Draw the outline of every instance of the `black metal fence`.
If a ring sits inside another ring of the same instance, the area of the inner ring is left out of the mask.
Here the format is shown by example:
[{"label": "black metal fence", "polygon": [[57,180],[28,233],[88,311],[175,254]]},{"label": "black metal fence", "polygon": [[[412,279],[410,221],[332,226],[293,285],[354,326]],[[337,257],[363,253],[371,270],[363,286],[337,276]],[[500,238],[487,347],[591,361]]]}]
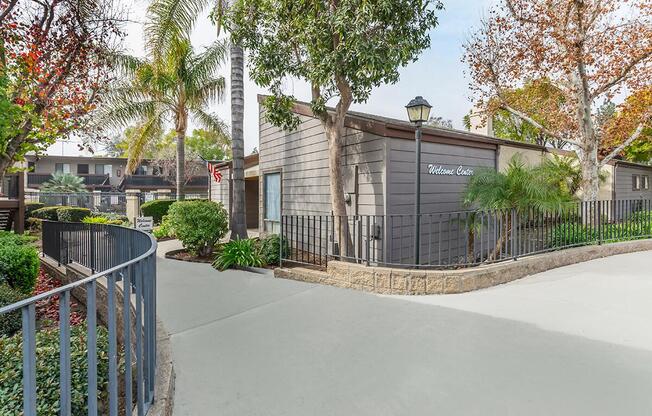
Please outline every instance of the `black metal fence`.
[{"label": "black metal fence", "polygon": [[484,211],[460,211],[419,215],[418,221],[419,254],[416,258],[416,238],[417,223],[415,215],[361,215],[341,217],[330,215],[281,215],[281,233],[289,248],[283,254],[283,261],[319,266],[326,266],[329,259],[345,260],[374,265],[427,268],[453,268],[468,267],[573,247],[652,237],[652,200],[614,200],[574,203],[561,210],[551,210],[535,207],[519,209]]},{"label": "black metal fence", "polygon": [[121,192],[104,192],[62,193],[25,192],[25,203],[36,202],[42,203],[48,206],[71,206],[89,209],[96,212],[114,213],[122,215],[126,214],[126,194]]}]

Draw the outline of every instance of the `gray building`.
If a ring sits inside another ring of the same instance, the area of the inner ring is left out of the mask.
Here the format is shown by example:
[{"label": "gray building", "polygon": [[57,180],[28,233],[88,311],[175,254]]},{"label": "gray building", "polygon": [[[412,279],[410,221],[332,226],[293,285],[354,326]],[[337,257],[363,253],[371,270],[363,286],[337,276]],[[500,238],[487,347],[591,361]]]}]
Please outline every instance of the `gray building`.
[{"label": "gray building", "polygon": [[[414,126],[409,122],[349,111],[345,123],[344,151],[341,162],[344,174],[348,216],[372,216],[369,224],[351,224],[355,249],[382,252],[385,263],[400,262],[403,257],[412,255],[413,241],[408,237],[413,226],[415,183]],[[297,102],[294,109],[301,121],[296,131],[288,132],[272,125],[266,120],[264,109],[260,107],[259,122],[260,230],[262,234],[279,232],[281,216],[298,216],[284,220],[305,222],[283,224],[284,232],[292,241],[305,243],[310,251],[325,251],[325,246],[338,239],[331,235],[335,230],[326,230],[323,224],[331,214],[328,145],[324,130],[320,122],[312,113],[308,103]],[[573,154],[526,143],[510,141],[464,131],[423,127],[421,179],[421,212],[427,215],[422,219],[421,229],[431,227],[423,235],[437,235],[439,255],[458,256],[464,247],[458,246],[453,237],[460,234],[463,225],[451,218],[449,213],[463,210],[462,194],[469,179],[478,168],[504,169],[516,153],[530,165],[536,165],[553,153]],[[619,161],[614,161],[604,168],[608,178],[601,188],[600,199],[633,199],[652,198],[649,181],[652,174],[652,167]],[[381,229],[393,231],[387,241],[358,242],[354,234],[367,235],[366,226]],[[433,244],[422,239],[421,245]],[[314,235],[305,235],[308,228]],[[432,246],[422,252],[432,252]]]}]

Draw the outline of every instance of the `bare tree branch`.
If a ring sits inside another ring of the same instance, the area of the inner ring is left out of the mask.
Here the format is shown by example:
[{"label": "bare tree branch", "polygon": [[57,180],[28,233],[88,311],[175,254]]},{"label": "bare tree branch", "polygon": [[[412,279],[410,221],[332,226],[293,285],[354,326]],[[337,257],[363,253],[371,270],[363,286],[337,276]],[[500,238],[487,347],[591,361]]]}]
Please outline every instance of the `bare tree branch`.
[{"label": "bare tree branch", "polygon": [[531,124],[540,130],[547,135],[556,139],[562,141],[581,147],[581,145],[579,142],[569,139],[565,138],[554,132],[548,129],[544,126],[535,120],[524,113],[512,107],[508,104],[501,98],[501,107],[515,116]]},{"label": "bare tree branch", "polygon": [[647,59],[652,57],[652,48],[646,52],[630,62],[622,71],[611,80],[602,86],[601,86],[592,94],[592,98],[597,97],[606,92],[623,81],[629,74],[633,70],[635,66]]},{"label": "bare tree branch", "polygon": [[606,164],[616,156],[623,150],[639,138],[642,133],[644,129],[648,124],[650,119],[652,116],[652,107],[649,107],[645,113],[642,119],[643,121],[638,125],[636,129],[629,138],[611,152],[600,162],[599,166],[602,167]]}]

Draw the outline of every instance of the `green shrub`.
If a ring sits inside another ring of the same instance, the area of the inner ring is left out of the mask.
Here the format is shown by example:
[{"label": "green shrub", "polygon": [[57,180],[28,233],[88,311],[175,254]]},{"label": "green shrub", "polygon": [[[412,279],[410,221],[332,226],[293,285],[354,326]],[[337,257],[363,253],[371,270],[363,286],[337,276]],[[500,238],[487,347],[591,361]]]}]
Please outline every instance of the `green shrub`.
[{"label": "green shrub", "polygon": [[31,218],[34,211],[45,207],[45,203],[35,202],[27,202],[25,205],[25,220]]},{"label": "green shrub", "polygon": [[11,240],[7,239],[0,244],[0,284],[7,284],[13,288],[29,296],[33,291],[35,286],[39,268],[39,259],[37,250],[33,246],[22,243],[16,244],[11,242]]},{"label": "green shrub", "polygon": [[0,245],[11,244],[18,245],[29,244],[32,240],[31,238],[25,235],[21,234],[17,234],[12,231],[0,231]]},{"label": "green shrub", "polygon": [[174,230],[174,234],[183,244],[183,245],[191,254],[203,256],[207,256],[211,254],[214,246],[219,240],[225,236],[228,229],[228,215],[221,203],[210,201],[189,201],[177,201],[170,207],[168,215],[169,226]]},{"label": "green shrub", "polygon": [[105,217],[97,216],[90,216],[82,219],[82,222],[88,224],[96,224],[117,225],[123,225],[123,222],[119,220],[112,220]]},{"label": "green shrub", "polygon": [[[13,335],[22,329],[22,317],[20,309],[19,310],[4,314],[0,314],[0,337],[8,337]],[[24,299],[27,296],[5,284],[0,284],[0,308],[17,302]]]},{"label": "green shrub", "polygon": [[42,228],[42,220],[37,218],[28,218],[26,221],[26,226],[30,231],[35,232],[40,232]]},{"label": "green shrub", "polygon": [[169,237],[173,237],[174,234],[167,215],[165,215],[162,220],[160,225],[153,229],[152,234],[158,239]]},{"label": "green shrub", "polygon": [[60,207],[57,211],[57,217],[58,221],[67,222],[80,222],[86,217],[90,216],[91,212],[89,208],[69,207]]},{"label": "green shrub", "polygon": [[591,229],[589,227],[579,223],[563,223],[554,227],[552,231],[551,246],[557,248],[573,245],[582,245],[597,242],[598,235],[597,234],[597,230]]},{"label": "green shrub", "polygon": [[253,239],[243,239],[230,241],[222,245],[212,265],[217,269],[222,271],[229,268],[248,267],[261,267],[264,263],[258,247],[257,241]]},{"label": "green shrub", "polygon": [[[38,330],[36,337],[36,385],[38,393],[37,412],[38,416],[54,416],[59,414],[59,358],[60,350],[58,329]],[[17,415],[22,414],[22,344],[21,334],[12,337],[0,340],[0,415]],[[86,401],[87,381],[86,325],[71,326],[70,358],[71,362],[71,395],[72,415],[85,415],[87,411]],[[107,403],[108,371],[108,332],[104,327],[98,326],[97,335],[98,366],[97,370],[98,382],[98,402]],[[121,372],[124,367],[123,354],[120,354],[119,368]]]},{"label": "green shrub", "polygon": [[[280,247],[281,241],[279,234],[273,234],[267,236],[260,240],[260,253],[263,260],[265,264],[271,265],[275,265],[279,264]],[[284,237],[283,242],[283,252],[285,257],[289,251],[289,246],[287,241]]]},{"label": "green shrub", "polygon": [[43,220],[58,221],[58,216],[57,211],[59,210],[60,206],[52,206],[50,207],[46,207],[35,210],[31,214],[33,218],[37,218]]},{"label": "green shrub", "polygon": [[141,205],[141,211],[144,216],[152,216],[155,224],[160,224],[163,218],[163,216],[167,215],[170,207],[176,200],[166,199],[168,200],[155,200],[146,202]]},{"label": "green shrub", "polygon": [[91,215],[94,217],[101,217],[105,218],[110,221],[117,223],[119,222],[119,223],[123,225],[128,226],[130,221],[126,215],[124,215],[113,213],[97,212],[93,212]]}]

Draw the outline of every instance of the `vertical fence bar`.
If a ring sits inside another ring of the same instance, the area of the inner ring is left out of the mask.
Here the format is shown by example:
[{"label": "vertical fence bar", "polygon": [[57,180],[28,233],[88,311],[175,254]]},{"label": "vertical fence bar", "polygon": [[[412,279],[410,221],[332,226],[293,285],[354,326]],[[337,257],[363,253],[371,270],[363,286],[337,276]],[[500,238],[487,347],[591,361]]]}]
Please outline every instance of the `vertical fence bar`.
[{"label": "vertical fence bar", "polygon": [[136,401],[138,416],[144,416],[144,400],[143,371],[143,335],[142,331],[143,313],[143,302],[142,298],[143,294],[143,275],[142,264],[136,262],[135,267],[136,297],[136,365],[136,377],[137,383],[136,387],[137,397]]},{"label": "vertical fence bar", "polygon": [[37,394],[36,389],[36,339],[35,316],[35,304],[26,305],[21,309],[22,317],[23,344],[22,348],[23,358],[23,411],[25,416],[37,416],[36,407]]},{"label": "vertical fence bar", "polygon": [[132,372],[131,323],[131,299],[130,295],[131,291],[131,284],[134,265],[127,265],[127,269],[123,276],[123,325],[125,352],[125,376],[124,374],[125,388],[124,392],[125,398],[125,412],[126,416],[130,416],[132,413],[132,406],[133,402],[132,395]]},{"label": "vertical fence bar", "polygon": [[115,307],[115,293],[116,273],[114,272],[107,276],[107,281],[108,325],[109,347],[108,363],[109,381],[108,387],[109,397],[109,416],[117,416],[118,412],[118,404],[117,350],[116,312]]},{"label": "vertical fence bar", "polygon": [[59,296],[59,319],[60,367],[60,416],[70,416],[71,412],[71,368],[70,345],[70,291],[64,291]]},{"label": "vertical fence bar", "polygon": [[87,293],[87,361],[88,367],[87,371],[88,395],[88,416],[96,416],[98,411],[97,402],[97,332],[96,309],[96,281],[94,280],[87,284],[86,289]]}]

